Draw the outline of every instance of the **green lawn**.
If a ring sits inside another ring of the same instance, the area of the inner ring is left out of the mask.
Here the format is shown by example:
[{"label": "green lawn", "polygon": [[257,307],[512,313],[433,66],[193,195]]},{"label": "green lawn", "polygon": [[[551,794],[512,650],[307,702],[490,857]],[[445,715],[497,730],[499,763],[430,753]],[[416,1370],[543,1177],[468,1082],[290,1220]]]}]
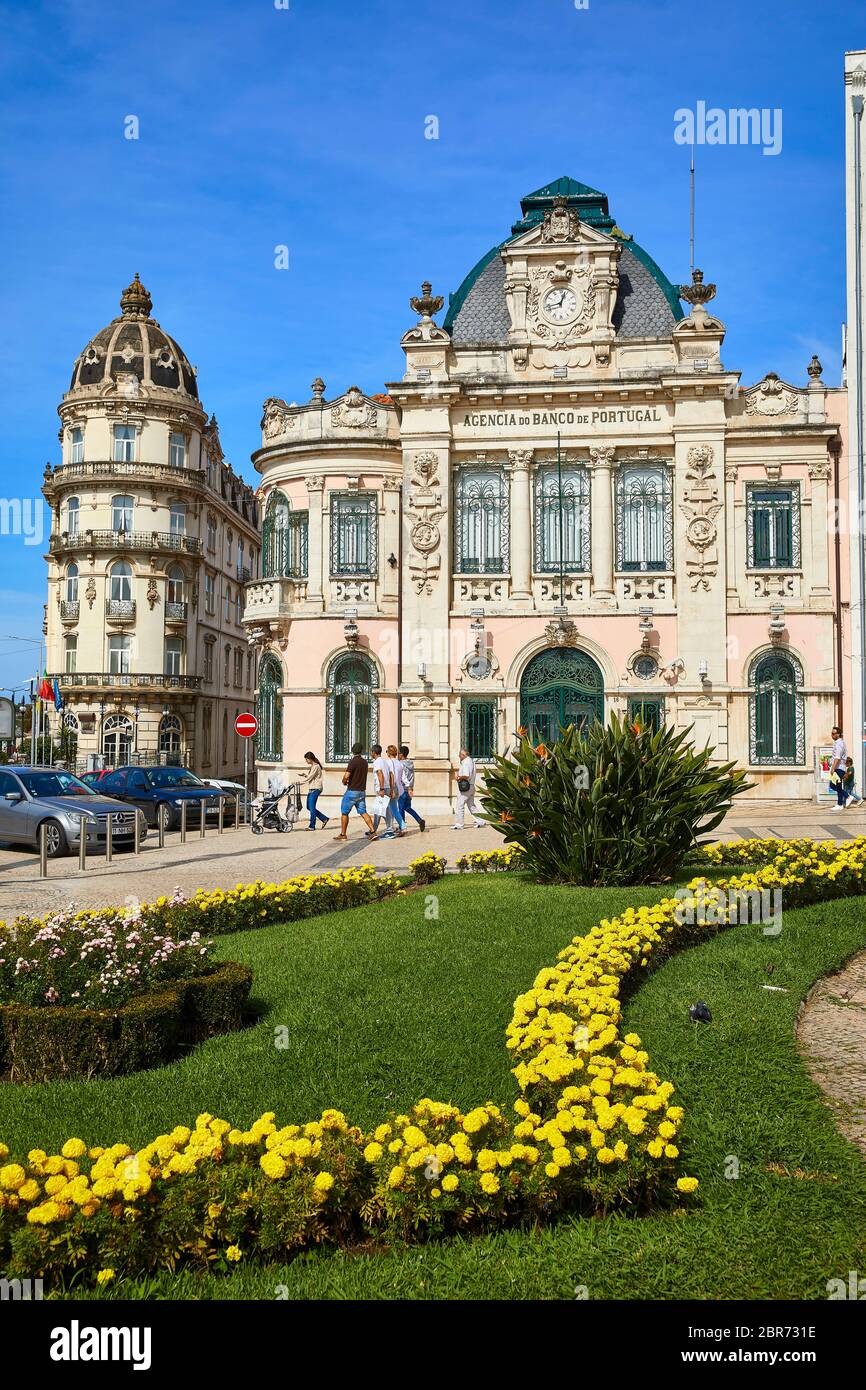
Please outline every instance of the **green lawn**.
[{"label": "green lawn", "polygon": [[[229,1278],[167,1275],[144,1284],[119,1283],[115,1296],[274,1298],[278,1284],[293,1298],[573,1298],[576,1285],[586,1285],[591,1298],[826,1298],[826,1279],[863,1267],[866,1255],[866,1163],[838,1134],[797,1056],[793,1033],[798,1003],[810,984],[866,944],[862,902],[852,900],[785,914],[782,936],[768,939],[752,926],[737,927],[671,960],[631,998],[626,1021],[642,1035],[656,1070],[673,1081],[688,1113],[682,1134],[688,1169],[701,1177],[700,1204],[686,1214],[563,1220],[540,1232],[519,1230],[360,1257],[318,1252],[281,1267],[239,1269]],[[629,902],[653,900],[661,890],[582,890],[539,888],[507,877],[448,879],[437,885],[440,921],[425,921],[423,892],[342,915],[220,939],[220,953],[253,965],[256,997],[268,1008],[260,1023],[243,1033],[211,1041],[171,1068],[118,1081],[0,1088],[0,1136],[14,1150],[58,1144],[73,1132],[92,1142],[141,1141],[206,1109],[244,1125],[264,1109],[275,1109],[281,1121],[312,1118],[328,1104],[366,1125],[426,1094],[463,1105],[514,1095],[503,1041],[513,998],[574,934]],[[699,997],[710,1002],[714,1023],[690,1025],[687,1006]],[[288,1049],[274,1047],[274,1028],[288,1028]],[[724,1177],[729,1154],[739,1160],[739,1179]],[[784,986],[788,994],[762,990],[764,982]]]}]

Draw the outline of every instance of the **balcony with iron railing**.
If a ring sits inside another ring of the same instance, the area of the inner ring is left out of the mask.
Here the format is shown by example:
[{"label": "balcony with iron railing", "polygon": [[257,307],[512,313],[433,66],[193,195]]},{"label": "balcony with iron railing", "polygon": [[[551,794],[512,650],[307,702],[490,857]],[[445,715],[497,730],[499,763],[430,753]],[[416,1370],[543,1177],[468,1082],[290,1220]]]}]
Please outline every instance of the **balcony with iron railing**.
[{"label": "balcony with iron railing", "polygon": [[108,598],[105,605],[106,617],[112,622],[125,624],[134,622],[136,615],[136,601],[132,599],[116,599]]},{"label": "balcony with iron railing", "polygon": [[62,600],[60,606],[60,616],[62,622],[78,622],[80,611],[80,604],[79,600]]},{"label": "balcony with iron railing", "polygon": [[171,623],[185,623],[187,618],[188,608],[187,602],[181,601],[167,600],[165,607],[165,614],[166,622]]},{"label": "balcony with iron railing", "polygon": [[73,485],[81,481],[104,479],[110,481],[125,477],[186,487],[201,491],[207,487],[206,470],[138,461],[88,461],[84,462],[61,464],[46,471],[44,486],[49,491],[68,484]]},{"label": "balcony with iron railing", "polygon": [[198,538],[175,532],[103,530],[85,530],[74,533],[62,532],[50,536],[49,549],[53,555],[73,551],[164,551],[197,555],[201,553],[201,543]]},{"label": "balcony with iron railing", "polygon": [[163,672],[151,673],[125,672],[70,672],[56,675],[60,689],[143,689],[196,691],[202,686],[202,676],[168,674]]}]

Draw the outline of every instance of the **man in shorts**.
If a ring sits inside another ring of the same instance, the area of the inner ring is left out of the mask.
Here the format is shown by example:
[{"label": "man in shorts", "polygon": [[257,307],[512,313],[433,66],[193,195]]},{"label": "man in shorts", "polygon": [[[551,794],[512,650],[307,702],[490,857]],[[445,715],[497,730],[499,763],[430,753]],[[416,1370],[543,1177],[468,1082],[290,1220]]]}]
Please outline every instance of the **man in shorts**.
[{"label": "man in shorts", "polygon": [[367,812],[365,799],[368,770],[368,763],[362,752],[362,745],[356,742],[352,747],[352,755],[342,779],[345,789],[341,803],[341,830],[336,840],[346,840],[349,818],[353,809],[360,815],[369,828],[369,838],[376,838],[372,820]]}]

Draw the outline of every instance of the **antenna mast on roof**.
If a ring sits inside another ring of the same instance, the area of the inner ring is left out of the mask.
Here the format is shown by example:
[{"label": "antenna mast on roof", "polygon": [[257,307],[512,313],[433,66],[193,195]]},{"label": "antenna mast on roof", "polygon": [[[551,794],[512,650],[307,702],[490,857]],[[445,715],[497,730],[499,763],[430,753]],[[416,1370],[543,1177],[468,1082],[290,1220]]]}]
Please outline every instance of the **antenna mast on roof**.
[{"label": "antenna mast on roof", "polygon": [[694,273],[695,263],[694,247],[695,237],[695,172],[694,143],[692,143],[691,150],[690,177],[690,273]]}]

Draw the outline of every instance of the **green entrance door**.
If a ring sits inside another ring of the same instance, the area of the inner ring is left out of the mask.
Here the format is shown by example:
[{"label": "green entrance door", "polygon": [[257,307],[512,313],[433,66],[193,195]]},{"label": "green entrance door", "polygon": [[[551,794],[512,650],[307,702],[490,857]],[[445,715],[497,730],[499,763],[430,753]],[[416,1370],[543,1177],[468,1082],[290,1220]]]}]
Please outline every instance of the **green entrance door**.
[{"label": "green entrance door", "polygon": [[603,676],[596,662],[585,653],[566,648],[543,651],[531,660],[524,673],[521,683],[521,725],[525,727],[533,744],[554,742],[559,738],[561,729],[573,725],[580,727],[604,719]]}]

